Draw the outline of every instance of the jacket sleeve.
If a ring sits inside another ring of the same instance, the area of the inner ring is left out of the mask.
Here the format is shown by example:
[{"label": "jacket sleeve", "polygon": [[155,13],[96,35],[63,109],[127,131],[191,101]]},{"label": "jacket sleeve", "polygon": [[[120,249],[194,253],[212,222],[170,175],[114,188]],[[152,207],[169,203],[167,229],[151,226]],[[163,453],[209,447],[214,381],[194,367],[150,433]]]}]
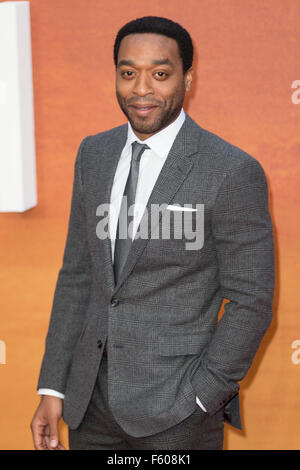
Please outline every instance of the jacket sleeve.
[{"label": "jacket sleeve", "polygon": [[212,223],[212,230],[218,257],[219,279],[223,297],[229,301],[225,305],[223,315],[218,324],[211,341],[192,377],[191,382],[198,396],[210,415],[214,414],[238,393],[240,387],[238,382],[243,379],[250,367],[262,339],[271,323],[273,315],[274,267],[273,228],[268,206],[268,189],[264,171],[258,161],[251,157],[225,176],[221,185],[215,202]]},{"label": "jacket sleeve", "polygon": [[91,262],[87,240],[86,222],[83,197],[83,189],[81,171],[81,160],[86,138],[80,144],[75,162],[73,188],[68,230],[62,265],[59,271],[55,291],[43,358],[37,388],[53,389],[59,392],[64,393],[73,351],[82,329],[90,295],[91,277]]}]

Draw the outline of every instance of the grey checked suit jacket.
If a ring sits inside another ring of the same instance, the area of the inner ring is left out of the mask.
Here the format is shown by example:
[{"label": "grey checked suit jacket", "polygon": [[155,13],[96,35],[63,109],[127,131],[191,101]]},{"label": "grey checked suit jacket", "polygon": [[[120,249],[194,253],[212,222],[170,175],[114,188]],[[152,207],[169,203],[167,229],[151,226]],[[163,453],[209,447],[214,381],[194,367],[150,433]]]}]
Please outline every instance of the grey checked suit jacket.
[{"label": "grey checked suit jacket", "polygon": [[[80,145],[75,164],[73,192],[66,245],[61,268],[58,274],[45,350],[37,387],[54,389],[65,394],[63,417],[71,429],[76,429],[82,420],[90,400],[102,355],[97,342],[108,343],[108,392],[111,411],[120,425],[129,435],[140,437],[160,432],[188,417],[198,406],[194,397],[198,396],[210,415],[224,408],[224,420],[241,429],[239,406],[239,383],[247,373],[262,339],[271,322],[274,284],[273,231],[268,206],[268,189],[264,171],[255,158],[198,125],[187,114],[158,178],[147,204],[149,214],[151,204],[204,204],[204,244],[201,250],[185,250],[185,244],[190,238],[174,239],[174,224],[171,216],[171,239],[135,239],[119,281],[115,286],[109,238],[99,239],[96,232],[98,205],[109,202],[116,167],[127,137],[127,124],[85,138]],[[228,299],[223,316],[218,323],[218,314],[223,298]],[[159,227],[163,221],[160,213]]]}]

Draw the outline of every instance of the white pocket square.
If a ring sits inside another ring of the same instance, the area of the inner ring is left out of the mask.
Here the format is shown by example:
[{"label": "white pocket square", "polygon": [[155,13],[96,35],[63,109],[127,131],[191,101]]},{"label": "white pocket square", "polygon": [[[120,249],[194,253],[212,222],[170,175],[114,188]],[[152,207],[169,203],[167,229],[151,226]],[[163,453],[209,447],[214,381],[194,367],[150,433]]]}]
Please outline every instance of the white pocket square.
[{"label": "white pocket square", "polygon": [[197,211],[197,209],[186,207],[174,205],[168,205],[166,209],[168,210],[177,211]]}]

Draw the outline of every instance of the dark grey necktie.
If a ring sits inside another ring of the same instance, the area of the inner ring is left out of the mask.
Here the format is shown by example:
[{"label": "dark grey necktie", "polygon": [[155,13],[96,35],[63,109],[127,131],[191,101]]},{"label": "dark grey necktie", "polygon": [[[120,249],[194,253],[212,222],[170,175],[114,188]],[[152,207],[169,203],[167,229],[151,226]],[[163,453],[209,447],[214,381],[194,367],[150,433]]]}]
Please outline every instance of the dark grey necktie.
[{"label": "dark grey necktie", "polygon": [[[139,172],[140,159],[144,150],[150,148],[145,144],[141,144],[136,141],[132,143],[132,150],[131,165],[123,196],[122,199],[117,228],[114,252],[114,265],[115,283],[117,283],[126,260],[132,243],[132,232],[128,234],[128,230],[129,224],[133,222],[133,215],[129,216],[128,215],[129,208],[135,203],[135,198]],[[127,204],[125,203],[127,198]]]}]

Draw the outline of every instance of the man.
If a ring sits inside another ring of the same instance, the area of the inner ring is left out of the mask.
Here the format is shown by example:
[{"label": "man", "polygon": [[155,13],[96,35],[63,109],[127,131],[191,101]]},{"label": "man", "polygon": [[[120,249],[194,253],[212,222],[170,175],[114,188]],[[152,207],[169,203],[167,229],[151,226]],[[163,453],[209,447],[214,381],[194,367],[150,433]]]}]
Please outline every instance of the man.
[{"label": "man", "polygon": [[[58,433],[58,422],[62,415],[69,428],[70,449],[223,449],[224,420],[241,429],[239,410],[239,384],[249,369],[261,341],[271,322],[274,281],[273,240],[272,224],[268,208],[268,189],[263,169],[256,159],[198,125],[182,109],[184,98],[192,83],[193,44],[187,31],[169,19],[157,17],[144,17],[126,24],[117,35],[114,48],[117,100],[129,123],[84,139],[80,146],[76,160],[70,220],[63,262],[58,278],[38,387],[43,396],[31,424],[36,449],[63,449]],[[228,300],[222,317],[218,323],[218,313],[224,298]],[[160,206],[159,218],[149,218],[150,211]],[[181,217],[188,222],[178,237]],[[109,235],[103,230],[108,221]],[[195,244],[191,242],[192,236],[198,237]]]}]

